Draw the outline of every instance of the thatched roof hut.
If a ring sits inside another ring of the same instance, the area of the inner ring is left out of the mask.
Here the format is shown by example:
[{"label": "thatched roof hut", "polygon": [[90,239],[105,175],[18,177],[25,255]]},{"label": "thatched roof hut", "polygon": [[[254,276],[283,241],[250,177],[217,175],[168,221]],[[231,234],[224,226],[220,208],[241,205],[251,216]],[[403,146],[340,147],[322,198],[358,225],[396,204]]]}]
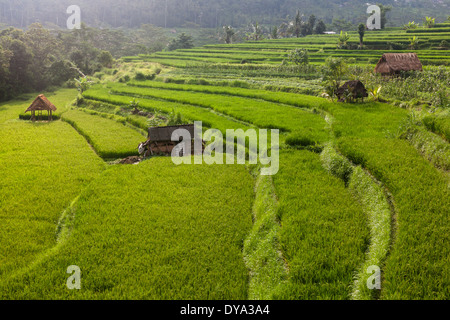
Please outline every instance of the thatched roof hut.
[{"label": "thatched roof hut", "polygon": [[52,118],[52,112],[57,110],[57,108],[42,94],[40,94],[27,109],[26,112],[31,112],[32,114],[32,120],[35,121],[36,119],[36,111],[38,111],[38,115],[41,119],[42,115],[42,111],[47,111],[48,113],[48,118],[51,122]]},{"label": "thatched roof hut", "polygon": [[195,127],[192,123],[188,125],[178,125],[174,126],[156,127],[152,127],[148,129],[148,139],[155,142],[167,141],[171,141],[172,135],[174,131],[180,129],[184,129],[188,131],[193,139],[195,131]]},{"label": "thatched roof hut", "polygon": [[203,141],[201,140],[201,136],[196,138],[195,124],[190,124],[188,125],[181,125],[161,127],[153,127],[148,129],[148,137],[147,141],[139,145],[139,153],[144,155],[144,157],[153,156],[153,155],[162,154],[169,156],[172,154],[172,150],[177,146],[179,142],[172,141],[172,136],[175,130],[182,129],[187,130],[191,137],[191,151],[194,156],[195,149],[194,146],[195,140],[199,140],[202,146],[202,152],[204,149],[205,145]]},{"label": "thatched roof hut", "polygon": [[363,99],[369,96],[366,89],[363,83],[359,80],[351,80],[353,81],[348,81],[343,84],[345,85],[343,85],[337,89],[336,94],[339,99],[338,101],[340,102],[351,101],[359,99],[365,100]]},{"label": "thatched roof hut", "polygon": [[394,74],[399,73],[403,71],[423,71],[422,65],[416,53],[385,53],[381,58],[377,64],[375,68],[375,73],[388,74]]}]

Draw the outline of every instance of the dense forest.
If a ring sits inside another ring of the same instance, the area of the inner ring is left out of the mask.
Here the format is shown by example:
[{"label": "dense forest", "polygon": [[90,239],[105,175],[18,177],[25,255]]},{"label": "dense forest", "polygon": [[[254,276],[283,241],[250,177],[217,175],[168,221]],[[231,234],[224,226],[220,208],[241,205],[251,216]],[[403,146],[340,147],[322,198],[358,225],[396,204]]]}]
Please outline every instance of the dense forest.
[{"label": "dense forest", "polygon": [[[92,27],[105,28],[136,28],[143,24],[151,24],[156,26],[169,28],[180,27],[195,27],[216,28],[226,25],[241,27],[256,21],[263,25],[279,25],[288,16],[292,17],[298,9],[306,16],[313,14],[318,18],[329,24],[338,19],[345,19],[353,23],[359,23],[367,17],[366,12],[367,5],[366,1],[351,0],[305,0],[301,1],[293,0],[122,0],[98,0],[94,1],[78,0],[76,4],[81,8],[83,22]],[[24,28],[33,23],[38,22],[49,28],[65,27],[68,16],[65,9],[74,4],[72,0],[0,0],[0,24]],[[433,16],[440,20],[445,20],[450,7],[449,0],[378,0],[377,3],[393,6],[391,13],[388,26],[400,26],[412,20],[419,21],[426,15]]]},{"label": "dense forest", "polygon": [[[337,31],[356,30],[357,25],[367,19],[366,2],[337,0],[331,2],[323,0],[306,1],[281,0],[277,1],[261,0],[231,0],[227,1],[211,0],[168,0],[78,1],[81,11],[82,29],[69,30],[65,27],[69,15],[66,11],[73,1],[27,0],[0,0],[0,102],[25,92],[36,91],[70,82],[80,75],[90,75],[111,64],[114,58],[190,47],[201,44],[199,40],[207,42],[236,42],[252,39],[300,36],[323,32],[328,29]],[[386,27],[413,20],[415,10],[421,10],[416,21],[421,21],[427,12],[434,11],[436,19],[445,21],[449,2],[433,0],[421,1],[404,1],[378,0],[387,10],[388,17]],[[189,35],[171,30],[178,27],[186,28],[195,33],[194,39]],[[403,19],[401,14],[404,10],[407,18]]]},{"label": "dense forest", "polygon": [[9,99],[19,94],[32,91],[39,91],[52,86],[59,86],[68,81],[68,86],[76,77],[92,74],[104,67],[112,66],[113,58],[129,54],[148,53],[161,50],[167,45],[168,40],[161,28],[148,25],[144,25],[139,29],[127,32],[122,30],[102,29],[90,28],[83,24],[81,29],[67,30],[48,30],[38,23],[34,23],[25,30],[10,27],[0,31],[0,101]]}]

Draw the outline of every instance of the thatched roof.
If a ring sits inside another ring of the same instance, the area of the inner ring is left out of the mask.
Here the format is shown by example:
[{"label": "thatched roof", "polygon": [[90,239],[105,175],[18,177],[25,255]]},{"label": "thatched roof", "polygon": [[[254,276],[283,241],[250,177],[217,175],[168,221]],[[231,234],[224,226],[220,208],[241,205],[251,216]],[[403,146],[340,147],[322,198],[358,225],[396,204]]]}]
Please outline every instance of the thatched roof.
[{"label": "thatched roof", "polygon": [[178,129],[186,129],[190,134],[192,139],[194,139],[194,129],[195,127],[193,123],[189,125],[168,126],[164,127],[155,127],[149,128],[148,133],[148,139],[154,142],[163,141],[171,141],[173,132]]},{"label": "thatched roof", "polygon": [[33,111],[43,110],[48,111],[55,111],[58,109],[42,94],[37,97],[26,111],[26,112]]},{"label": "thatched roof", "polygon": [[385,53],[381,58],[375,68],[376,73],[388,74],[403,71],[413,71],[411,70],[419,71],[423,71],[422,65],[416,53]]},{"label": "thatched roof", "polygon": [[340,102],[343,102],[348,98],[345,96],[346,92],[352,93],[351,94],[351,98],[354,99],[366,98],[368,95],[367,91],[363,83],[359,80],[353,80],[345,82],[342,86],[337,89],[336,94],[338,97]]}]

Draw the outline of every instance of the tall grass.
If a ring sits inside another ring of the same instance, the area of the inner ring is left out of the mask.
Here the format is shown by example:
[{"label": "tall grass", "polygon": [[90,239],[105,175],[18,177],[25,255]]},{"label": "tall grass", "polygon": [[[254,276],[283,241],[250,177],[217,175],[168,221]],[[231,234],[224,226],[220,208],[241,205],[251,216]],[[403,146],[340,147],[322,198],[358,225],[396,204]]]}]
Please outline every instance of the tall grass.
[{"label": "tall grass", "polygon": [[[251,207],[253,202],[253,179],[243,166],[229,165],[196,166],[192,165],[175,166],[169,158],[154,158],[135,166],[116,166],[107,171],[84,191],[73,206],[74,216],[70,237],[57,250],[25,274],[0,284],[0,298],[5,299],[134,299],[169,300],[247,299],[248,285],[248,272],[244,262],[242,252],[244,240],[252,225]],[[68,290],[65,283],[70,275],[65,272],[70,265],[78,265],[81,270],[81,290]]]},{"label": "tall grass", "polygon": [[351,192],[361,205],[366,215],[370,231],[370,235],[369,246],[366,253],[366,258],[355,277],[354,288],[352,294],[352,298],[356,300],[370,300],[375,298],[380,295],[378,290],[369,289],[367,283],[372,274],[367,270],[372,266],[376,266],[381,269],[388,252],[391,241],[391,210],[389,202],[381,185],[366,173],[360,166],[356,167],[351,164],[349,160],[337,153],[332,144],[328,144],[321,154],[322,165],[333,175],[343,180],[346,184]]},{"label": "tall grass", "polygon": [[[157,100],[140,97],[135,100],[139,102],[139,107],[148,111],[156,112],[158,111],[166,113],[180,113],[186,122],[201,121],[203,122],[204,127],[214,128],[220,130],[224,135],[227,129],[241,129],[245,130],[252,127],[251,125],[241,122],[229,117],[216,113],[209,109],[188,104]],[[108,90],[105,89],[93,88],[84,93],[84,96],[90,99],[106,102],[120,106],[127,106],[132,99],[131,96],[117,95],[109,94]]]},{"label": "tall grass", "polygon": [[232,117],[239,120],[251,123],[258,127],[268,129],[279,129],[283,131],[301,135],[308,134],[312,136],[317,137],[319,142],[323,142],[328,139],[328,135],[324,128],[325,122],[320,115],[287,105],[282,105],[271,102],[241,97],[229,96],[224,99],[222,95],[183,91],[151,89],[113,85],[112,92],[129,95],[148,97],[180,103],[193,104],[214,110]]},{"label": "tall grass", "polygon": [[278,174],[274,176],[274,183],[279,201],[279,208],[278,213],[282,226],[280,239],[283,253],[289,267],[289,272],[287,282],[282,284],[274,295],[276,299],[329,299],[338,300],[350,298],[354,274],[364,260],[369,235],[365,216],[341,180],[330,175],[322,167],[319,155],[306,151],[281,152],[280,169]]},{"label": "tall grass", "polygon": [[71,110],[63,114],[63,120],[69,123],[83,135],[102,158],[109,159],[116,159],[138,154],[137,148],[140,143],[146,140],[145,136],[136,130],[114,120],[95,115],[91,115],[79,110]]},{"label": "tall grass", "polygon": [[248,298],[251,300],[267,300],[272,299],[274,292],[286,281],[288,270],[281,251],[280,242],[280,238],[281,226],[277,216],[277,200],[271,176],[258,176],[255,188],[256,197],[253,207],[253,217],[254,223],[251,231],[244,243],[244,259],[249,270],[250,275],[249,288],[249,294]]},{"label": "tall grass", "polygon": [[56,244],[55,231],[60,214],[80,192],[85,187],[97,177],[105,167],[103,161],[95,155],[86,142],[70,125],[60,121],[49,123],[35,123],[14,121],[0,124],[0,244],[0,283],[7,277],[30,263],[43,252]]},{"label": "tall grass", "polygon": [[397,210],[397,222],[396,237],[390,254],[386,262],[381,298],[386,299],[443,299],[448,298],[449,278],[444,275],[449,273],[448,257],[450,254],[448,246],[443,245],[449,241],[450,227],[448,220],[448,209],[450,205],[450,194],[448,186],[448,180],[427,161],[420,156],[414,148],[405,141],[375,138],[342,138],[339,142],[340,151],[355,163],[362,165],[387,186],[394,198]]}]

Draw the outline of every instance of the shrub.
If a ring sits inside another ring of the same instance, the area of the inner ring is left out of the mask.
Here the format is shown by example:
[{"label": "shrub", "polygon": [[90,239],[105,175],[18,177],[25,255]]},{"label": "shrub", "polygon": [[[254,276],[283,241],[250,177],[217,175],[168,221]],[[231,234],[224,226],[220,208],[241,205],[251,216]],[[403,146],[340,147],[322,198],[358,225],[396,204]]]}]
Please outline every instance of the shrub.
[{"label": "shrub", "polygon": [[317,143],[316,142],[312,137],[304,135],[291,135],[286,138],[286,143],[291,146],[298,147],[304,147],[313,146]]},{"label": "shrub", "polygon": [[337,153],[332,145],[328,144],[324,149],[321,154],[321,160],[323,167],[333,175],[341,179],[347,184],[353,171],[352,163],[344,157]]},{"label": "shrub", "polygon": [[146,80],[146,75],[145,75],[141,72],[137,72],[135,76],[135,80],[140,81]]},{"label": "shrub", "polygon": [[300,49],[296,48],[288,53],[288,57],[289,61],[290,61],[297,65],[306,65],[309,63],[309,59],[308,50],[304,49]]}]

